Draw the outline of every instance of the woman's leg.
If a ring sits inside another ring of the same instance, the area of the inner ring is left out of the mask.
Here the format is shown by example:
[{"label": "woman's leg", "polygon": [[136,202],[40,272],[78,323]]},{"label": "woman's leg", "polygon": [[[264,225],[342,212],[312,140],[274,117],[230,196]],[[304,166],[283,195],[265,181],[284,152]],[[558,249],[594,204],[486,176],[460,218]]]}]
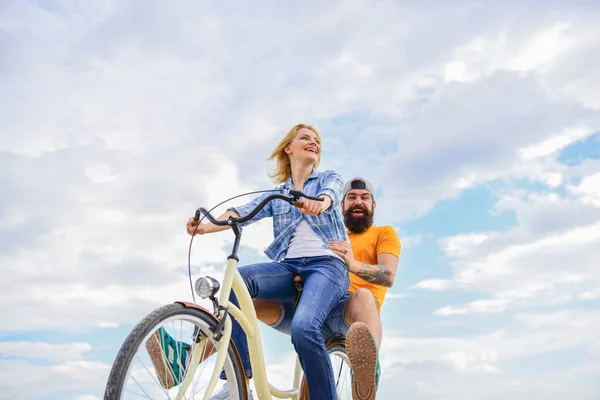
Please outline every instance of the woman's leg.
[{"label": "woman's leg", "polygon": [[[258,298],[268,300],[274,300],[280,302],[289,301],[294,298],[296,294],[296,290],[293,284],[294,269],[286,263],[273,262],[248,265],[240,267],[239,271],[247,287],[252,298]],[[243,364],[247,378],[252,378],[252,373],[248,348],[247,338],[245,333],[235,318],[231,318],[232,322],[232,338],[236,346]],[[235,295],[232,290],[230,297],[230,301],[239,307],[239,303]]]},{"label": "woman's leg", "polygon": [[335,381],[329,356],[324,343],[321,329],[324,322],[330,312],[346,292],[349,284],[347,271],[343,263],[332,257],[313,257],[304,259],[306,264],[298,268],[304,280],[304,289],[291,324],[291,334],[293,343],[306,376],[310,398],[332,400],[336,399]]}]

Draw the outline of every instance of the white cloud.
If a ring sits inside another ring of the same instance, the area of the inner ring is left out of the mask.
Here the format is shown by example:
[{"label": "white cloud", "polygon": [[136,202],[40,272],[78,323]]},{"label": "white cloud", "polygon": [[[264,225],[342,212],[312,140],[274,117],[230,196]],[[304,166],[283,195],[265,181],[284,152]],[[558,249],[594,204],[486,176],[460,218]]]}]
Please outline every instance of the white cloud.
[{"label": "white cloud", "polygon": [[583,299],[587,300],[591,300],[600,299],[600,287],[597,287],[592,290],[581,294],[580,297]]},{"label": "white cloud", "polygon": [[600,207],[600,172],[592,175],[583,177],[578,185],[569,186],[569,190],[577,196],[581,198],[582,202],[598,207]]},{"label": "white cloud", "polygon": [[[456,337],[449,336],[423,337],[394,336],[384,338],[381,353],[385,384],[381,385],[389,390],[400,386],[408,393],[412,393],[414,398],[432,399],[451,394],[471,399],[481,398],[484,394],[489,398],[498,399],[509,394],[515,394],[510,398],[526,399],[528,395],[536,395],[541,389],[548,394],[547,398],[559,399],[561,394],[572,388],[574,378],[593,377],[596,372],[593,359],[576,373],[569,367],[560,364],[532,373],[524,369],[511,370],[514,364],[557,352],[581,348],[592,349],[596,342],[595,338],[600,329],[597,311],[565,310],[560,312],[523,314],[517,316],[517,325],[509,329],[497,330],[485,334]],[[586,393],[593,393],[593,387],[585,387],[578,398],[585,398]],[[555,382],[555,386],[548,386],[546,382]],[[464,389],[460,387],[470,381]]]},{"label": "white cloud", "polygon": [[42,366],[24,361],[16,360],[0,360],[0,369],[2,378],[0,386],[3,395],[13,399],[38,398],[46,398],[57,393],[75,391],[88,392],[92,390],[103,390],[111,366],[99,362],[83,361],[68,361],[47,366]]},{"label": "white cloud", "polygon": [[391,293],[387,292],[386,295],[385,299],[400,299],[412,297],[413,296],[409,293]]},{"label": "white cloud", "polygon": [[[270,187],[265,159],[277,139],[296,122],[313,122],[323,133],[325,148],[323,166],[337,169],[344,176],[365,175],[382,189],[377,217],[388,224],[424,214],[442,198],[457,198],[463,191],[491,181],[529,180],[552,189],[567,187],[568,195],[504,193],[494,211],[515,213],[520,227],[508,232],[465,233],[442,241],[442,251],[453,263],[453,279],[425,279],[414,286],[444,295],[449,288],[466,290],[485,298],[437,303],[438,312],[462,318],[529,304],[563,304],[593,292],[600,283],[596,272],[597,170],[591,161],[570,169],[556,161],[556,152],[598,130],[598,9],[582,6],[510,4],[497,8],[471,4],[439,4],[435,7],[363,2],[307,3],[224,9],[222,5],[185,1],[165,7],[158,2],[139,4],[114,1],[52,4],[7,2],[0,16],[0,86],[0,261],[2,271],[0,311],[4,332],[79,332],[134,323],[157,305],[190,296],[185,269],[189,238],[182,228],[197,206],[213,205],[227,196],[253,189]],[[81,388],[80,400],[90,397],[109,367],[84,358],[85,348],[80,346],[75,359],[61,360],[57,348],[46,349],[41,341],[30,346],[57,365],[44,367],[17,360],[2,366],[9,371],[7,393],[16,394],[17,373],[32,370],[30,398],[66,388]],[[500,369],[501,351],[483,346],[474,350],[459,340],[435,362],[453,373],[487,374]],[[195,239],[192,258],[194,272],[218,275],[232,240],[229,232]],[[466,397],[439,382],[411,374],[420,385],[413,398]],[[268,222],[244,230],[249,260],[267,245],[272,235]],[[554,394],[533,378],[531,384],[481,380],[499,391],[502,384],[520,391],[511,399],[541,392],[548,399]],[[420,232],[408,232],[403,242],[409,251],[419,252]],[[428,357],[415,357],[410,367],[421,368]],[[575,263],[569,255],[582,254]]]},{"label": "white cloud", "polygon": [[[510,304],[526,299],[530,300],[539,298],[554,299],[558,294],[574,290],[582,280],[589,284],[600,281],[600,277],[594,267],[598,261],[595,251],[599,243],[600,225],[596,223],[588,226],[571,230],[561,234],[540,239],[527,244],[513,244],[489,253],[483,253],[455,262],[455,284],[476,292],[486,292],[494,294],[493,298],[474,301],[465,307],[445,307],[437,311],[443,315],[459,314],[470,312],[493,312],[504,311]],[[573,264],[568,261],[574,254],[586,255]],[[498,239],[498,246],[501,246],[502,239]]]},{"label": "white cloud", "polygon": [[510,298],[497,298],[493,299],[476,300],[463,307],[447,306],[441,308],[435,311],[435,314],[443,316],[447,316],[471,313],[491,313],[505,311],[507,308],[514,300]]},{"label": "white cloud", "polygon": [[553,61],[570,46],[572,45],[572,38],[567,36],[570,27],[570,23],[559,23],[541,32],[533,37],[529,42],[524,44],[508,62],[508,68],[512,70],[521,71],[529,71],[536,70],[545,65]]},{"label": "white cloud", "polygon": [[468,255],[470,252],[472,247],[480,244],[487,240],[488,236],[484,234],[471,234],[467,235],[459,235],[449,238],[445,238],[442,242],[442,247],[447,255],[451,257],[461,256]]},{"label": "white cloud", "polygon": [[56,362],[59,361],[80,361],[84,359],[84,353],[89,352],[92,348],[91,344],[85,343],[53,344],[37,342],[13,342],[7,341],[5,342],[0,342],[0,353],[5,357],[16,357],[30,359],[44,360]]},{"label": "white cloud", "polygon": [[447,289],[451,286],[452,282],[450,280],[440,279],[428,279],[419,282],[412,286],[414,288],[432,290],[438,291]]},{"label": "white cloud", "polygon": [[[465,189],[487,182],[503,179],[526,179],[543,182],[554,187],[562,182],[560,167],[551,161],[543,160],[533,162],[529,159],[523,159],[517,148],[536,148],[553,136],[571,134],[553,148],[560,147],[592,134],[600,126],[597,114],[575,103],[554,97],[531,76],[519,77],[505,72],[498,72],[482,80],[462,85],[454,83],[443,87],[421,112],[420,116],[407,129],[406,139],[399,135],[398,151],[386,157],[378,170],[377,179],[383,182],[397,181],[402,182],[402,186],[393,186],[387,189],[388,196],[378,202],[380,212],[396,213],[397,217],[418,216],[427,211],[438,200],[444,198],[455,198]],[[589,125],[589,130],[583,132],[578,126]],[[539,149],[534,154],[541,154]]]},{"label": "white cloud", "polygon": [[411,235],[403,236],[400,238],[402,247],[404,249],[419,246],[422,242],[422,236],[417,234],[418,235]]},{"label": "white cloud", "polygon": [[600,241],[600,210],[590,199],[594,192],[595,173],[581,178],[579,184],[570,186],[570,193],[563,195],[555,193],[539,193],[516,192],[500,199],[495,208],[497,212],[514,211],[519,226],[506,232],[490,232],[482,234],[459,235],[441,240],[440,244],[444,254],[452,260],[453,276],[446,285],[477,294],[482,297],[463,305],[448,305],[438,308],[435,313],[441,316],[447,316],[474,313],[500,313],[510,309],[538,305],[548,306],[568,303],[579,297],[593,296],[591,291],[600,281],[600,276],[595,266],[599,261],[597,251]]},{"label": "white cloud", "polygon": [[532,159],[549,155],[557,151],[562,149],[578,140],[582,139],[594,133],[594,129],[587,127],[577,127],[568,129],[560,134],[535,145],[521,149],[522,156],[526,159]]}]

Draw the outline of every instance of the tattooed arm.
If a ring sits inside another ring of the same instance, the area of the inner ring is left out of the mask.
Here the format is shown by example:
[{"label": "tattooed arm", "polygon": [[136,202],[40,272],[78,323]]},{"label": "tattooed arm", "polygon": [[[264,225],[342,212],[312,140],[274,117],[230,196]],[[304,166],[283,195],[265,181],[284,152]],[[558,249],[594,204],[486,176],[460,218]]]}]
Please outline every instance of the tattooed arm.
[{"label": "tattooed arm", "polygon": [[396,273],[399,258],[394,255],[385,253],[383,254],[379,254],[377,259],[378,265],[371,265],[354,260],[351,264],[349,270],[366,281],[375,284],[390,287],[393,285]]},{"label": "tattooed arm", "polygon": [[373,245],[376,246],[377,254],[377,265],[370,265],[355,259],[354,252],[351,244],[345,241],[337,241],[329,243],[329,248],[342,258],[348,267],[349,271],[355,274],[370,283],[389,287],[393,285],[399,260],[400,250],[401,248],[399,239],[393,227],[385,226],[384,231]]}]

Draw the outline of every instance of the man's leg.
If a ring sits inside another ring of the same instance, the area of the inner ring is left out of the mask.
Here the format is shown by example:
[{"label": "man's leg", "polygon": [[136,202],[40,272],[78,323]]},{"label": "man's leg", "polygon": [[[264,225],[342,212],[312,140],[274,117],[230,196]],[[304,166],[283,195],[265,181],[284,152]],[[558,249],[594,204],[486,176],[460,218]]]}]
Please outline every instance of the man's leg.
[{"label": "man's leg", "polygon": [[375,298],[368,289],[360,288],[349,296],[348,300],[345,307],[344,314],[345,319],[349,326],[356,322],[361,322],[366,324],[376,338],[378,346],[381,346],[382,336],[382,325]]},{"label": "man's leg", "polygon": [[281,303],[269,300],[259,299],[255,298],[253,301],[254,305],[257,315],[258,319],[264,323],[271,326],[276,324],[279,320],[281,316]]},{"label": "man's leg", "polygon": [[[276,301],[254,298],[253,301],[257,317],[260,321],[277,329],[277,326],[272,326],[277,324],[280,320],[284,304],[276,302]],[[208,341],[200,361],[201,362],[205,360],[215,352],[212,342]],[[293,315],[293,311],[285,313],[285,315],[289,317],[289,322],[287,322],[287,329],[281,332],[289,334],[289,324],[291,321],[291,316]]]},{"label": "man's leg", "polygon": [[346,321],[350,326],[346,336],[346,351],[354,374],[352,386],[353,386],[353,400],[375,400],[379,377],[378,345],[381,341],[382,330],[376,302],[372,294],[367,289],[360,289],[350,295],[346,304],[344,315]]}]

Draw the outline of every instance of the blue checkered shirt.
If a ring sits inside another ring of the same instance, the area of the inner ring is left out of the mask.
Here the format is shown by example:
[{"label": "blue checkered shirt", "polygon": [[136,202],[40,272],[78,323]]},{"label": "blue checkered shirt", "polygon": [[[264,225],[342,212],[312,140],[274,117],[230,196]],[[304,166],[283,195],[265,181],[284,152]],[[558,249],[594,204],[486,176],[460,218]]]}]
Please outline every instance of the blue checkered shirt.
[{"label": "blue checkered shirt", "polygon": [[[304,219],[312,229],[323,241],[323,248],[328,248],[328,241],[349,241],[344,224],[340,205],[343,186],[343,182],[339,174],[330,170],[321,172],[314,170],[305,182],[302,191],[310,196],[328,195],[332,200],[332,205],[319,216],[312,216],[300,213],[296,207],[283,200],[277,199],[270,202],[252,219],[241,225],[246,225],[266,217],[273,217],[273,230],[274,240],[264,252],[272,260],[276,261],[284,259],[291,239],[298,224]],[[243,206],[229,208],[242,216],[249,214],[261,201],[272,193],[265,193]],[[275,189],[294,189],[291,177],[283,184]]]}]

